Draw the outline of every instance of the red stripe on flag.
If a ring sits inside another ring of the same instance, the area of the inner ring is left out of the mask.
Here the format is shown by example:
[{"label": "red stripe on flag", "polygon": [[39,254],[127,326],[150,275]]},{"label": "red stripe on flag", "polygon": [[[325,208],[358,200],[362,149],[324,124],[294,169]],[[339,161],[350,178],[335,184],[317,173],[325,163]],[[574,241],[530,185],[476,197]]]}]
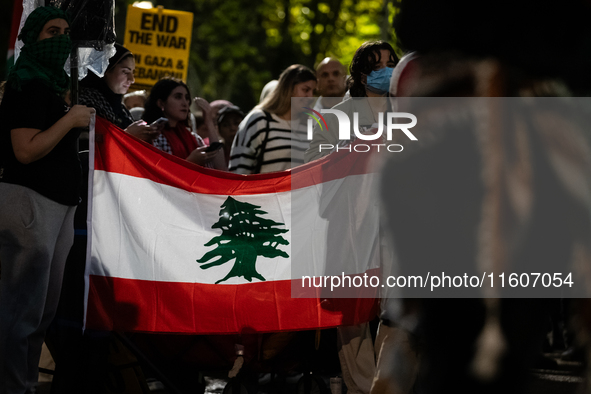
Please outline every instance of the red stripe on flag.
[{"label": "red stripe on flag", "polygon": [[104,119],[97,117],[96,127],[95,158],[94,169],[143,178],[195,193],[223,195],[245,195],[278,193],[311,186],[332,180],[341,179],[347,176],[370,173],[371,154],[342,152],[334,153],[327,157],[296,168],[294,170],[254,175],[243,175],[209,169],[191,163],[163,152],[154,147],[131,136]]},{"label": "red stripe on flag", "polygon": [[91,275],[89,279],[89,295],[86,327],[91,329],[124,331],[197,334],[228,334],[246,332],[269,332],[307,330],[357,324],[371,320],[378,314],[378,300],[373,298],[343,299],[330,299],[330,309],[324,309],[317,298],[290,298],[292,282],[288,280],[252,283],[243,285],[216,285],[147,281],[106,277]]},{"label": "red stripe on flag", "polygon": [[13,9],[11,25],[11,32],[9,40],[9,50],[15,50],[15,45],[19,31],[21,17],[23,10],[23,4],[22,0],[15,0],[13,5]]}]

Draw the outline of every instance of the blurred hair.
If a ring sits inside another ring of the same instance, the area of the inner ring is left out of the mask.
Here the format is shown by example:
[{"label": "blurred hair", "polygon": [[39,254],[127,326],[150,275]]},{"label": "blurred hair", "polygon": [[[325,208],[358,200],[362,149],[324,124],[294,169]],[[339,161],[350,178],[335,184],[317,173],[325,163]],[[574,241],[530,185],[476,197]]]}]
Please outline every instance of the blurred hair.
[{"label": "blurred hair", "polygon": [[381,54],[380,52],[382,49],[390,51],[390,59],[394,64],[398,63],[398,58],[393,48],[389,43],[382,41],[369,41],[361,45],[357,50],[354,55],[349,68],[350,77],[348,82],[348,86],[351,97],[366,97],[366,93],[365,86],[362,82],[362,76],[370,74],[374,69],[375,65],[381,61]]},{"label": "blurred hair", "polygon": [[289,67],[281,73],[276,87],[257,107],[275,114],[278,115],[282,115],[289,111],[291,104],[291,98],[295,86],[300,83],[317,80],[315,73],[309,68],[300,64],[296,64]]},{"label": "blurred hair", "polygon": [[217,118],[218,125],[220,124],[231,115],[238,115],[242,120],[245,116],[241,109],[237,106],[233,105],[223,107],[219,112],[218,115],[218,120]]},{"label": "blurred hair", "polygon": [[191,96],[188,86],[180,80],[172,77],[164,77],[153,86],[146,101],[145,107],[145,111],[143,115],[143,120],[149,124],[164,116],[163,112],[157,104],[158,100],[166,101],[173,90],[179,86],[183,86]]},{"label": "blurred hair", "polygon": [[548,0],[484,0],[476,2],[472,0],[451,0],[443,2],[436,0],[402,0],[399,12],[393,20],[399,47],[407,51],[416,51],[422,54],[454,51],[466,56],[475,58],[494,57],[531,77],[542,78],[562,78],[574,89],[589,89],[591,85],[591,25],[588,20],[591,15],[591,3],[585,0],[566,0],[559,2]]},{"label": "blurred hair", "polygon": [[266,97],[276,88],[278,82],[279,81],[274,79],[274,80],[269,81],[263,88],[261,92],[259,100],[259,104],[263,102]]},{"label": "blurred hair", "polygon": [[123,97],[124,100],[131,97],[135,97],[137,96],[147,99],[148,96],[146,91],[144,90],[138,90],[125,94]]},{"label": "blurred hair", "polygon": [[209,103],[212,108],[217,107],[222,108],[228,106],[233,105],[230,101],[221,99],[217,100],[215,100]]}]

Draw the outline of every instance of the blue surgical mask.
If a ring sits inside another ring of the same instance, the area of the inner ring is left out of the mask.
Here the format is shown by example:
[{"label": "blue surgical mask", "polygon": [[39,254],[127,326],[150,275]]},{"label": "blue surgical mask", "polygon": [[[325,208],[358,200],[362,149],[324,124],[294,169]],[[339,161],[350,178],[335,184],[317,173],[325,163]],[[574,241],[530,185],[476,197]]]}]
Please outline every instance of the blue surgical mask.
[{"label": "blue surgical mask", "polygon": [[372,91],[378,94],[385,94],[389,92],[390,82],[391,77],[394,69],[390,67],[386,67],[376,71],[372,71],[367,77],[367,82],[368,90]]}]

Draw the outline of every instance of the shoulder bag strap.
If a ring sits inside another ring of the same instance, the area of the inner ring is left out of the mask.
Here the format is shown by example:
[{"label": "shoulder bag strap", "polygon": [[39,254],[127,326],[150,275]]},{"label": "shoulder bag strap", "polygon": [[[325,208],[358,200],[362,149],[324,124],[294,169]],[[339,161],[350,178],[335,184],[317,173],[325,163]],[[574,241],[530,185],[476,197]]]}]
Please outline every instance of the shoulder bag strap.
[{"label": "shoulder bag strap", "polygon": [[266,127],[265,136],[258,150],[256,158],[256,163],[255,168],[253,174],[260,174],[261,169],[263,161],[263,158],[270,131],[270,123],[271,115],[268,111],[264,111],[266,118]]}]

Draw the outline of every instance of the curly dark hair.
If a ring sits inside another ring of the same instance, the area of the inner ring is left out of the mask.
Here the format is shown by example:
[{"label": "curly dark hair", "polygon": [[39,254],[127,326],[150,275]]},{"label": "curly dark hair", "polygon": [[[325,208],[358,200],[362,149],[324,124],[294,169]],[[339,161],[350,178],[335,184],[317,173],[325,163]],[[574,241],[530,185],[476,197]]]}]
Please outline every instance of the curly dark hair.
[{"label": "curly dark hair", "polygon": [[170,77],[164,77],[157,82],[152,88],[145,104],[145,110],[142,119],[149,124],[164,116],[163,112],[157,104],[158,100],[165,101],[170,95],[173,90],[179,86],[184,86],[191,97],[190,91],[187,85],[179,79]]},{"label": "curly dark hair", "polygon": [[381,54],[380,52],[382,49],[390,51],[390,60],[395,64],[397,64],[399,60],[393,48],[389,43],[382,41],[372,41],[370,42],[366,42],[358,48],[354,55],[349,68],[350,78],[348,82],[348,88],[352,97],[366,97],[366,93],[365,86],[362,82],[362,76],[367,75],[373,71],[376,64],[381,61]]}]

